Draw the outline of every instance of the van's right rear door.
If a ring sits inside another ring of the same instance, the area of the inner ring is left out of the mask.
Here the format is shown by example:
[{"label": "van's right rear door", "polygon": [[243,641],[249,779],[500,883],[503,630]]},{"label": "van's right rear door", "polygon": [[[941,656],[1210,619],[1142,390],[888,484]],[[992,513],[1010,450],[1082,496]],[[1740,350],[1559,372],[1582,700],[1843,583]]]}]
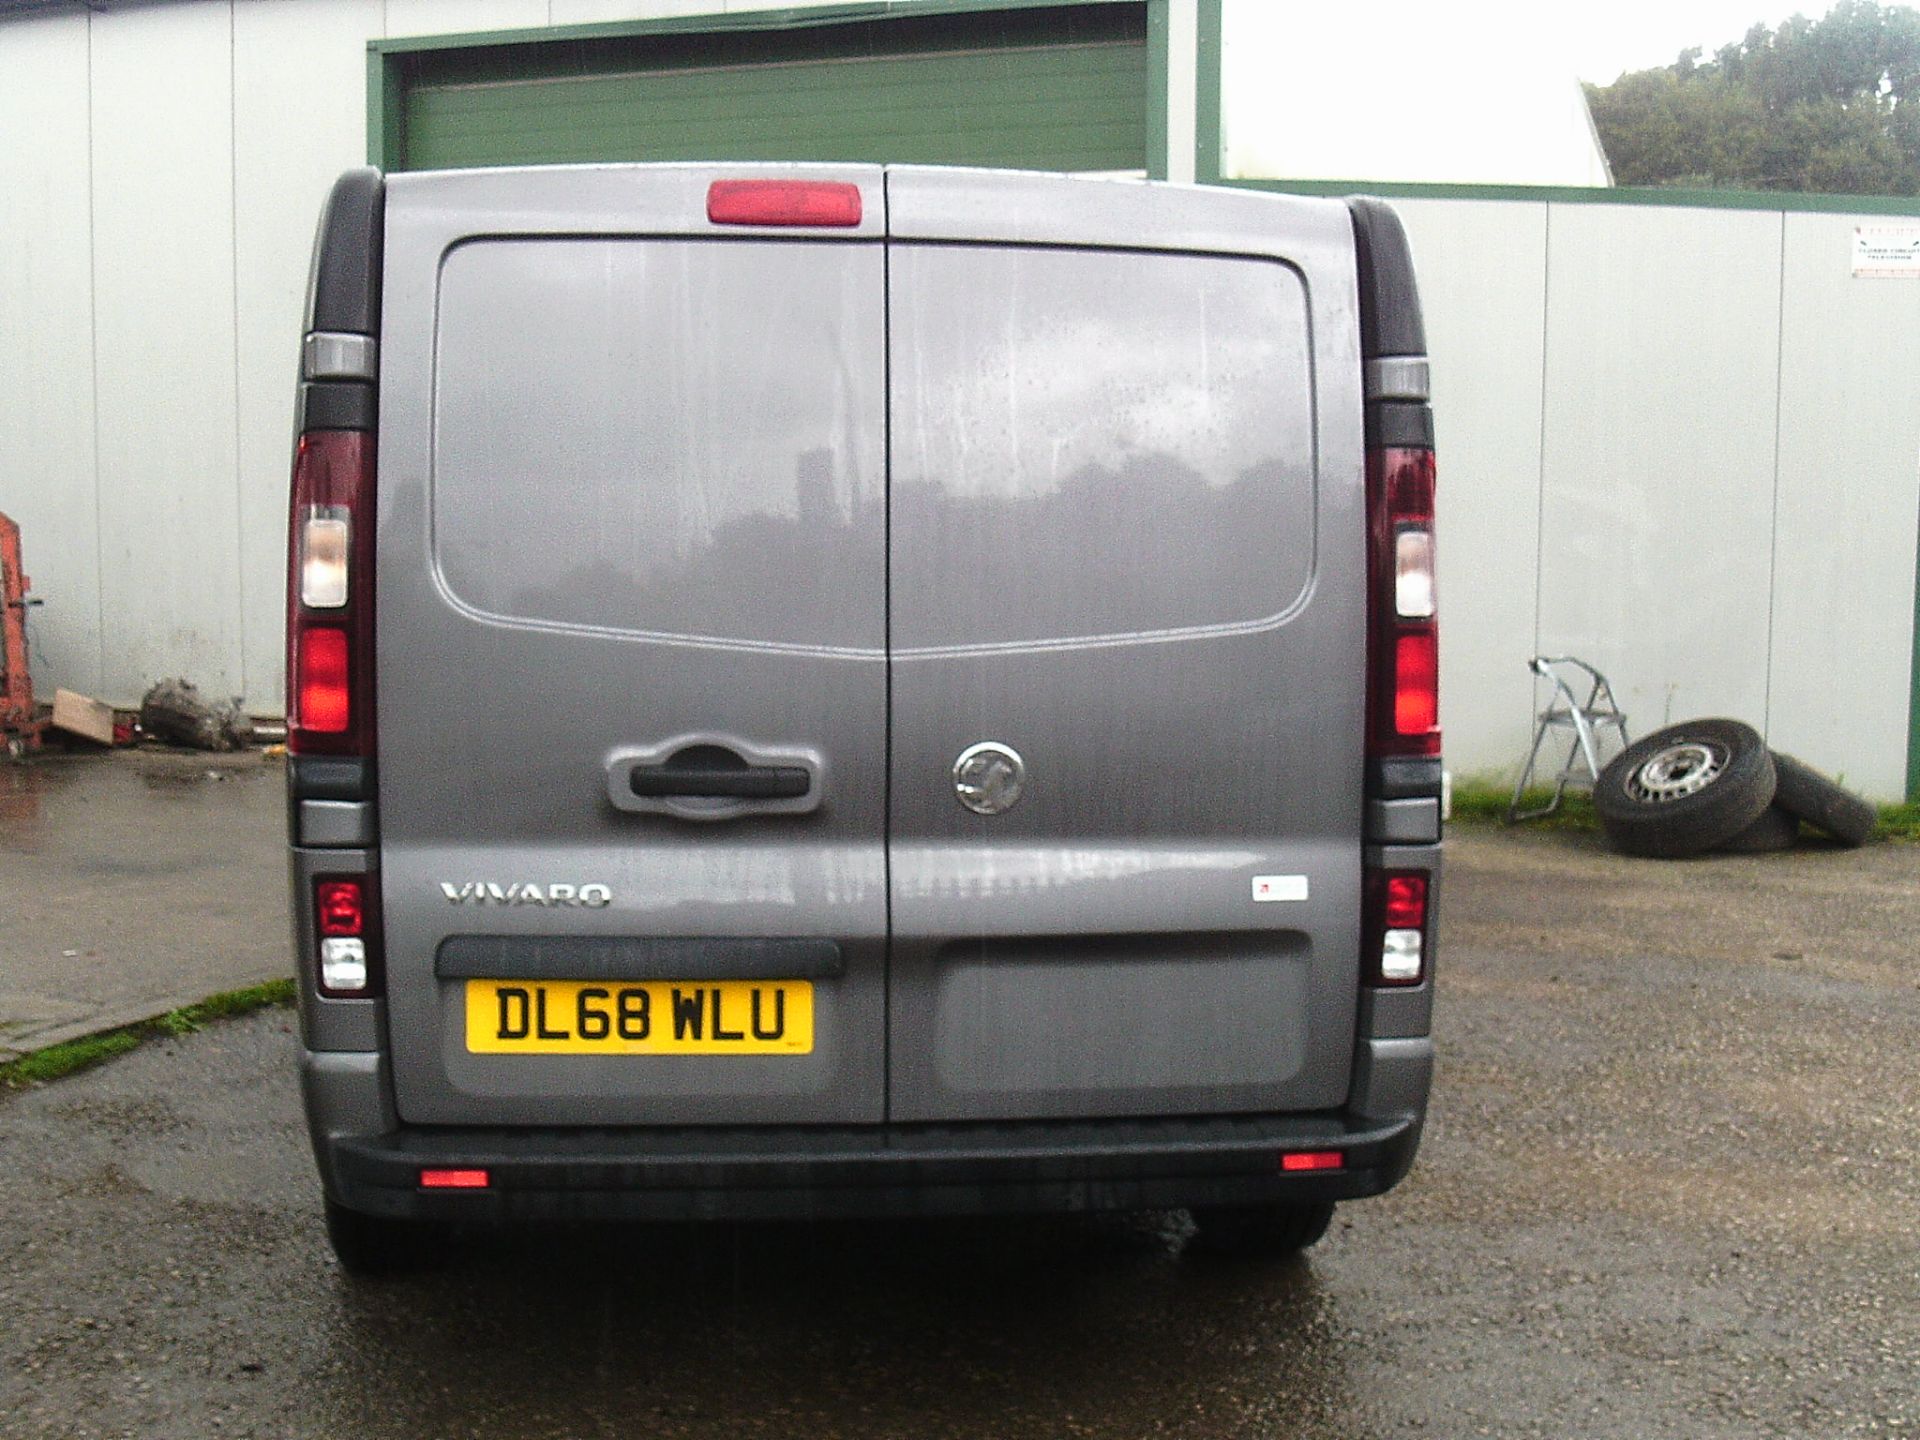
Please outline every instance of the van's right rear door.
[{"label": "van's right rear door", "polygon": [[890,630],[891,712],[889,840],[892,929],[889,1115],[899,1121],[1328,1109],[1345,1100],[1352,1060],[1360,919],[1365,626],[1362,399],[1351,222],[1337,203],[1028,176],[894,168],[889,171]]}]

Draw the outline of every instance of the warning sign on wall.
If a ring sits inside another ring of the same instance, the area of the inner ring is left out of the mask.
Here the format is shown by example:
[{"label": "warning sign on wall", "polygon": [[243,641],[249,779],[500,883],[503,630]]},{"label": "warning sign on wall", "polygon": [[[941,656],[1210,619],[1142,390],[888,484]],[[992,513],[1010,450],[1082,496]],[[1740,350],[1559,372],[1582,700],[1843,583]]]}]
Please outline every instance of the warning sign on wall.
[{"label": "warning sign on wall", "polygon": [[1852,252],[1852,275],[1857,278],[1920,278],[1920,223],[1859,226],[1855,228]]}]

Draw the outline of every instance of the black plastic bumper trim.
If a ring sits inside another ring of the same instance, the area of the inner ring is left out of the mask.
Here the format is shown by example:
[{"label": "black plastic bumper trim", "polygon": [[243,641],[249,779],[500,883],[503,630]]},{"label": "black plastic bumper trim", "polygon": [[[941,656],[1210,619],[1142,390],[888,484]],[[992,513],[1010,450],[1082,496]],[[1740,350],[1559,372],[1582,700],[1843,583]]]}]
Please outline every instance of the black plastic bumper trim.
[{"label": "black plastic bumper trim", "polygon": [[[1411,1117],[1379,1122],[1335,1113],[1184,1120],[759,1129],[517,1130],[406,1128],[390,1135],[332,1141],[335,1198],[350,1208],[384,1215],[474,1219],[769,1219],[1170,1208],[1297,1199],[1349,1199],[1381,1193],[1403,1178],[1418,1146],[1419,1124]],[[485,1169],[489,1188],[454,1192],[420,1190],[419,1173],[426,1168]],[[1346,1162],[1340,1171],[1282,1172],[1277,1159],[1282,1150],[1342,1150]]]},{"label": "black plastic bumper trim", "polygon": [[357,381],[323,380],[302,382],[299,387],[296,425],[300,434],[312,430],[346,430],[373,431],[377,429],[378,403],[376,390],[372,385]]},{"label": "black plastic bumper trim", "polygon": [[1370,359],[1386,356],[1427,354],[1426,341],[1412,259],[1402,222],[1389,204],[1372,197],[1356,196],[1347,198],[1355,236],[1363,357]]},{"label": "black plastic bumper trim", "polygon": [[1443,762],[1440,757],[1375,760],[1368,766],[1367,793],[1370,798],[1393,799],[1437,798],[1441,795]]},{"label": "black plastic bumper trim", "polygon": [[1365,410],[1366,443],[1369,449],[1388,448],[1434,449],[1435,433],[1431,407],[1425,403],[1382,400],[1368,403]]},{"label": "black plastic bumper trim", "polygon": [[436,949],[434,974],[441,979],[690,980],[761,980],[830,978],[844,974],[845,962],[840,946],[832,939],[761,937],[616,937],[457,935],[444,938]]},{"label": "black plastic bumper trim", "polygon": [[295,800],[369,800],[373,799],[372,770],[368,762],[359,758],[315,756],[291,756],[289,760],[289,791]]}]

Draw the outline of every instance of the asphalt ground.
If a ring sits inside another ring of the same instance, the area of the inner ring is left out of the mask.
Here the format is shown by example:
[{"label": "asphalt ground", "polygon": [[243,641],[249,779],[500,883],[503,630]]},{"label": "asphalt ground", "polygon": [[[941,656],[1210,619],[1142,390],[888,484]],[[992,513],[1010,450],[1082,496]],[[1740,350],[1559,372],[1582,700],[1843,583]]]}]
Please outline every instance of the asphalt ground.
[{"label": "asphalt ground", "polygon": [[[0,1436],[450,1436],[1416,1436],[1824,1437],[1920,1434],[1920,848],[1893,845],[1668,864],[1619,859],[1586,836],[1473,830],[1450,838],[1437,1029],[1442,1065],[1424,1149],[1408,1182],[1385,1198],[1342,1206],[1329,1237],[1301,1263],[1257,1264],[1188,1256],[1182,1215],[980,1222],[549,1230],[469,1239],[447,1270],[382,1285],[348,1281],[329,1258],[297,1105],[291,1013],[273,1010],[147,1047],[98,1070],[0,1098]],[[154,944],[176,943],[196,922],[188,906],[155,918]]]},{"label": "asphalt ground", "polygon": [[284,917],[286,824],[282,764],[258,751],[218,755],[143,749],[108,753],[44,754],[24,764],[0,763],[0,1060],[118,1025],[143,1020],[218,993],[281,977],[290,971],[288,929]]}]

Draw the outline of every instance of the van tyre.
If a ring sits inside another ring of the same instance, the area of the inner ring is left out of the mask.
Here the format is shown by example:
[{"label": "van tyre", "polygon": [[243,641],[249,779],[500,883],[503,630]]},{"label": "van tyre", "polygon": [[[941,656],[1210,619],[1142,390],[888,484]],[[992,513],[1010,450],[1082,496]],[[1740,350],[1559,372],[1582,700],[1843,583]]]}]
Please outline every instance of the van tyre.
[{"label": "van tyre", "polygon": [[1624,749],[1603,771],[1593,791],[1593,802],[1609,841],[1623,853],[1660,858],[1683,858],[1722,846],[1759,819],[1774,799],[1776,780],[1772,757],[1757,731],[1740,721],[1716,718],[1690,721],[1664,728]]},{"label": "van tyre", "polygon": [[1776,853],[1792,848],[1798,838],[1801,819],[1776,801],[1746,828],[1718,847],[1723,853],[1744,854]]},{"label": "van tyre", "polygon": [[1332,1201],[1243,1206],[1197,1207],[1190,1212],[1195,1225],[1194,1247],[1203,1253],[1264,1258],[1285,1258],[1311,1247],[1325,1235],[1336,1207]]},{"label": "van tyre", "polygon": [[1845,845],[1858,847],[1871,838],[1879,816],[1874,806],[1792,756],[1773,751],[1772,757],[1777,777],[1775,804]]},{"label": "van tyre", "polygon": [[450,1237],[445,1224],[372,1215],[353,1211],[327,1198],[325,1205],[327,1235],[336,1257],[345,1273],[358,1278],[377,1279],[430,1270],[445,1262]]}]

